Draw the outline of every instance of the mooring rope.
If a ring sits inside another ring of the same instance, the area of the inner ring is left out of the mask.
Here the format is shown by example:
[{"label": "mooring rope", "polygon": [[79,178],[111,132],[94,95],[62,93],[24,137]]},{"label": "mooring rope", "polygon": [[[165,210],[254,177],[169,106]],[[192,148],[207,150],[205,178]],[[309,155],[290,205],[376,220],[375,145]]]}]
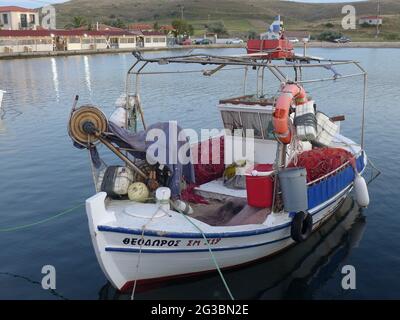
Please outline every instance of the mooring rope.
[{"label": "mooring rope", "polygon": [[55,219],[59,218],[65,215],[73,212],[79,208],[83,207],[86,203],[82,203],[80,204],[75,206],[68,209],[62,211],[54,215],[44,219],[28,224],[5,228],[0,229],[1,233],[17,231],[30,228],[31,227],[43,224]]},{"label": "mooring rope", "polygon": [[[139,248],[139,251],[138,258],[136,266],[134,283],[131,294],[131,300],[134,300],[137,284],[137,276],[139,272],[140,263],[141,259],[142,251],[144,240],[144,234],[147,226],[154,218],[158,212],[161,207],[161,204],[159,204],[156,209],[154,213],[150,218],[142,227],[142,232],[141,237],[142,243]],[[127,214],[131,216],[133,215]]]},{"label": "mooring rope", "polygon": [[212,250],[207,238],[201,228],[199,227],[184,214],[180,209],[176,207],[172,201],[170,201],[172,207],[184,216],[186,220],[190,222],[201,234],[204,239],[210,253],[210,255],[216,268],[228,294],[231,300],[235,300],[227,283],[227,282],[224,277]]}]

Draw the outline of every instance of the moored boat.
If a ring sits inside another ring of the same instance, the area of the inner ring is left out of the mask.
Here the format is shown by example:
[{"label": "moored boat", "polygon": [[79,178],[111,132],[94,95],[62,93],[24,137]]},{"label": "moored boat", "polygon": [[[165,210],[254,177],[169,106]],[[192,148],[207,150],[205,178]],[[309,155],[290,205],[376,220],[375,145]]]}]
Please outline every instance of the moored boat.
[{"label": "moored boat", "polygon": [[[326,61],[311,57],[293,57],[284,63],[275,63],[260,56],[249,55],[229,56],[194,55],[146,59],[138,53],[134,53],[137,60],[128,73],[125,106],[117,108],[109,120],[97,107],[85,105],[72,110],[69,125],[69,133],[76,146],[89,149],[97,193],[86,201],[90,233],[98,261],[105,275],[116,288],[123,291],[130,290],[135,283],[154,282],[221,269],[236,267],[274,254],[306,239],[330,217],[355,187],[358,204],[366,207],[369,202],[368,190],[361,175],[367,164],[367,157],[363,147],[363,131],[360,144],[340,134],[336,121],[343,120],[343,116],[330,117],[321,112],[304,88],[307,83],[367,75],[356,61]],[[224,129],[219,134],[198,142],[190,142],[182,129],[174,123],[146,124],[138,90],[139,77],[146,75],[145,68],[150,64],[161,66],[188,64],[215,67],[201,72],[209,76],[228,66],[240,66],[255,69],[257,74],[257,94],[219,100],[219,107]],[[358,73],[340,75],[335,71],[332,77],[308,80],[302,78],[304,71],[311,68],[331,70],[343,66],[354,66]],[[101,159],[96,148],[96,143],[103,143],[124,162],[118,166],[107,166]],[[264,74],[267,69],[276,77],[280,84],[278,93],[269,96],[264,93]],[[251,149],[249,153],[236,155],[235,149],[237,145]],[[295,78],[291,79],[285,72],[289,67],[295,69]],[[136,80],[134,95],[130,91],[132,78]],[[137,123],[140,118],[143,130],[138,131]],[[167,155],[162,161],[159,154]]]}]

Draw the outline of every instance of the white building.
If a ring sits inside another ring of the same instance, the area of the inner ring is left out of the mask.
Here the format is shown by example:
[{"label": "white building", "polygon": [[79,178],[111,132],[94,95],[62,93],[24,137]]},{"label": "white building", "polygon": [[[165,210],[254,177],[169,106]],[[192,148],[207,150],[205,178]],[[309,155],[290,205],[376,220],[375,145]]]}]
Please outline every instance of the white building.
[{"label": "white building", "polygon": [[167,47],[167,37],[164,33],[155,31],[142,31],[142,36],[139,36],[137,46],[140,47],[150,48],[161,47]]},{"label": "white building", "polygon": [[39,14],[36,10],[15,6],[0,6],[0,23],[1,29],[6,30],[21,30],[36,29],[40,24],[39,18]]},{"label": "white building", "polygon": [[367,16],[365,17],[361,17],[359,20],[359,24],[361,25],[365,24],[373,26],[380,25],[384,24],[383,23],[383,18],[379,16]]},{"label": "white building", "polygon": [[[143,38],[141,33],[131,31],[105,30],[94,31],[84,30],[0,30],[0,54],[3,53],[7,54],[11,53],[32,52],[67,51],[94,50],[99,50],[115,48],[124,49],[134,49],[136,46],[137,37]],[[157,43],[154,38],[150,37],[151,43]]]}]

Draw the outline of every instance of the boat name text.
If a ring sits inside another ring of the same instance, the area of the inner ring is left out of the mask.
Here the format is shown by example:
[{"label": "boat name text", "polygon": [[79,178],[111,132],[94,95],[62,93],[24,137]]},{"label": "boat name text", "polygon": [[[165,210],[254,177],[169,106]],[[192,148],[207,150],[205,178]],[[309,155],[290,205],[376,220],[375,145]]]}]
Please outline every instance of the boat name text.
[{"label": "boat name text", "polygon": [[[194,239],[186,240],[167,240],[163,239],[163,240],[158,239],[152,240],[154,239],[132,238],[125,238],[121,241],[126,245],[134,245],[150,247],[177,247],[181,245],[189,247],[197,247],[203,245],[207,245],[207,243],[203,240],[192,240]],[[221,238],[212,238],[207,240],[209,245],[214,245],[218,244],[221,240]]]}]

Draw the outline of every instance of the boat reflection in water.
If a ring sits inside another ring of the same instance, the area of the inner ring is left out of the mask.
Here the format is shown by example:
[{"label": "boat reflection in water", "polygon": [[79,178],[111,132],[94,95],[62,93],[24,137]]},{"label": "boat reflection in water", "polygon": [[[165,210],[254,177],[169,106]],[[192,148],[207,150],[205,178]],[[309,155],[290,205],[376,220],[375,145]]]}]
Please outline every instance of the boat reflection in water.
[{"label": "boat reflection in water", "polygon": [[[357,247],[365,227],[365,219],[353,198],[349,196],[345,200],[337,212],[304,242],[292,247],[278,255],[240,269],[232,270],[223,272],[226,280],[233,294],[236,299],[293,299],[312,298],[313,284],[318,282],[319,288],[335,273],[340,273],[339,267],[350,252],[352,248]],[[229,298],[217,273],[213,273],[205,276],[176,280],[154,288],[137,286],[134,299],[225,299]],[[99,299],[131,299],[130,295],[120,293],[108,282],[99,292]]]}]

